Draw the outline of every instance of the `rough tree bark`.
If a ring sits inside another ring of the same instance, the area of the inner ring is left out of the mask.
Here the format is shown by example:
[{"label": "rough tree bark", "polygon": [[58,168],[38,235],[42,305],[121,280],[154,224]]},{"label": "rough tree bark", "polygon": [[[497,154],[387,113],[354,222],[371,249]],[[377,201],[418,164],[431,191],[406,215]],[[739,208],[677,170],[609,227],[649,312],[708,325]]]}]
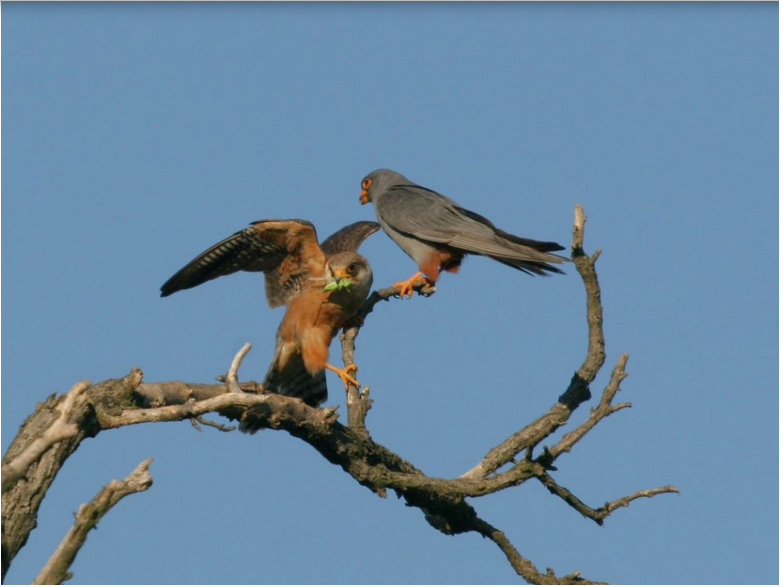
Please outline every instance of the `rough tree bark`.
[{"label": "rough tree bark", "polygon": [[[330,462],[341,467],[359,483],[382,497],[391,489],[409,505],[421,509],[429,525],[446,534],[476,532],[496,544],[516,572],[531,584],[598,584],[575,573],[559,576],[549,568],[543,572],[519,553],[502,531],[480,518],[466,498],[486,495],[535,480],[584,516],[600,525],[612,512],[638,498],[679,491],[673,485],[638,491],[593,509],[553,478],[554,462],[571,449],[601,420],[631,404],[613,402],[624,376],[628,355],[620,355],[599,401],[583,422],[534,454],[540,444],[568,422],[575,410],[591,397],[589,388],[605,361],[600,292],[595,266],[601,250],[588,257],[583,250],[585,216],[580,206],[576,207],[571,256],[586,288],[588,343],[586,357],[554,405],[545,413],[487,452],[483,459],[460,477],[450,479],[432,478],[395,453],[374,441],[364,422],[371,403],[369,389],[347,388],[347,426],[339,423],[335,408],[312,409],[297,399],[267,393],[255,382],[238,383],[237,371],[250,346],[245,344],[234,359],[223,384],[193,384],[181,382],[143,383],[141,370],[135,367],[127,376],[94,384],[83,380],[62,396],[50,395],[25,421],[2,461],[2,577],[35,527],[38,509],[59,469],[84,439],[105,430],[133,424],[190,419],[195,426],[208,425],[230,432],[233,428],[203,418],[212,411],[233,420],[251,420],[254,426],[286,431],[309,444]],[[79,508],[74,525],[34,582],[58,584],[69,577],[68,569],[90,530],[122,497],[145,489],[153,483],[145,461],[123,481],[111,481],[91,502]],[[352,363],[356,337],[376,305],[399,294],[397,287],[375,291],[340,335],[345,365]],[[433,291],[420,285],[418,294],[429,295]]]}]

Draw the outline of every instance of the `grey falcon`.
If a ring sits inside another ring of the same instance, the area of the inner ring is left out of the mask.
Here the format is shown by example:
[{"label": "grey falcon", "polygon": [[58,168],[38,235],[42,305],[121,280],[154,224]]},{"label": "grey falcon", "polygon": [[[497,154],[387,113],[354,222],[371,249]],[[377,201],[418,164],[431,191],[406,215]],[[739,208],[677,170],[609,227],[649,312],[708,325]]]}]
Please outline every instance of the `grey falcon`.
[{"label": "grey falcon", "polygon": [[402,286],[400,296],[412,295],[414,283],[422,278],[431,285],[435,284],[442,271],[457,272],[465,255],[471,254],[487,256],[499,262],[529,274],[564,273],[552,263],[560,264],[568,259],[551,253],[565,248],[555,242],[544,242],[517,236],[497,228],[490,220],[461,206],[448,197],[411,181],[399,173],[388,169],[377,169],[364,177],[361,184],[360,201],[363,205],[372,202],[381,228],[418,264],[419,270],[410,279],[393,284]]}]

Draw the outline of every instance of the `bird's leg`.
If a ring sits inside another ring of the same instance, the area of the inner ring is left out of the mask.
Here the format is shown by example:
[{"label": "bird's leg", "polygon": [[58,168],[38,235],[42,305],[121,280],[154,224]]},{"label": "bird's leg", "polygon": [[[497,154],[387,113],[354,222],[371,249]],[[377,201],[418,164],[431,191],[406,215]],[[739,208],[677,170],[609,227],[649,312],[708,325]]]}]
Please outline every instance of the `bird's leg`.
[{"label": "bird's leg", "polygon": [[359,382],[352,376],[348,373],[357,371],[357,366],[354,364],[350,364],[345,367],[345,369],[341,369],[330,364],[326,363],[324,367],[334,372],[340,377],[344,384],[347,389],[349,383],[357,387],[361,386]]},{"label": "bird's leg", "polygon": [[427,278],[423,277],[423,271],[418,271],[407,280],[397,282],[392,285],[392,287],[400,287],[400,298],[403,299],[407,295],[412,298],[414,284],[419,281],[430,282]]}]

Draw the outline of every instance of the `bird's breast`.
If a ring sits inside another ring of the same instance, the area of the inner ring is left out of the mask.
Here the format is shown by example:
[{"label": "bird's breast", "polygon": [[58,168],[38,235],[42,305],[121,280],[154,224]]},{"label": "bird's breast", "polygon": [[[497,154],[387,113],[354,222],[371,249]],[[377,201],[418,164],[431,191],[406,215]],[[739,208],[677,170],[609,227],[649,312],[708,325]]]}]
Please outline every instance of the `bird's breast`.
[{"label": "bird's breast", "polygon": [[329,332],[331,337],[341,327],[347,318],[345,309],[338,304],[331,301],[325,292],[311,292],[300,295],[290,301],[281,330],[302,341],[308,331],[315,328]]}]

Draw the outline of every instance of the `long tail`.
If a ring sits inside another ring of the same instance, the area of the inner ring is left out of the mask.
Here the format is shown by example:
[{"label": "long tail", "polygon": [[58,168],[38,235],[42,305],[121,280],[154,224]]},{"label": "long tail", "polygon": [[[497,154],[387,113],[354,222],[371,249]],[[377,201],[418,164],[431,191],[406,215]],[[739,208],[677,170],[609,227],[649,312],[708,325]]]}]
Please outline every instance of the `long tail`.
[{"label": "long tail", "polygon": [[[545,275],[549,272],[563,274],[562,270],[549,264],[568,262],[567,258],[557,255],[550,254],[550,252],[564,250],[563,246],[555,242],[545,241],[538,241],[521,237],[496,229],[496,234],[499,239],[519,250],[519,257],[511,259],[507,257],[491,256],[495,260],[525,272]],[[536,257],[536,259],[529,258]]]},{"label": "long tail", "polygon": [[569,260],[564,257],[552,254],[548,251],[564,250],[562,246],[553,242],[542,242],[515,236],[497,229],[491,238],[481,234],[466,233],[458,235],[450,241],[449,245],[467,253],[483,255],[491,258],[499,262],[530,274],[545,275],[549,273],[564,273],[558,268],[553,266],[552,263],[560,264]]},{"label": "long tail", "polygon": [[558,255],[551,254],[552,251],[564,250],[563,246],[555,242],[539,241],[518,236],[499,229],[489,220],[481,215],[460,207],[456,209],[464,216],[466,221],[459,233],[449,241],[449,245],[467,253],[483,255],[529,274],[545,275],[548,273],[563,273],[563,271],[552,265],[570,261],[566,258]]}]

